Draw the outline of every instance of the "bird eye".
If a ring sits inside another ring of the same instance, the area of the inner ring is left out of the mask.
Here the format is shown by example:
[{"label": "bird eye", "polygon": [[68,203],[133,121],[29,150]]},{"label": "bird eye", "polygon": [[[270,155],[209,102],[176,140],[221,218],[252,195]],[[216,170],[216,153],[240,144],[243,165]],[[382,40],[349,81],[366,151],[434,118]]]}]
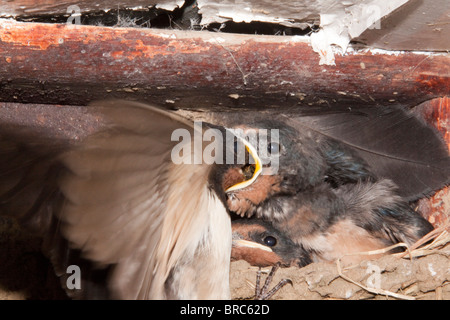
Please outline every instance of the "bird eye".
[{"label": "bird eye", "polygon": [[277,243],[277,239],[272,236],[268,236],[263,239],[264,244],[270,247],[272,247],[276,245]]},{"label": "bird eye", "polygon": [[273,142],[268,144],[268,151],[271,155],[275,155],[279,154],[280,150],[280,146],[278,143],[274,142]]}]

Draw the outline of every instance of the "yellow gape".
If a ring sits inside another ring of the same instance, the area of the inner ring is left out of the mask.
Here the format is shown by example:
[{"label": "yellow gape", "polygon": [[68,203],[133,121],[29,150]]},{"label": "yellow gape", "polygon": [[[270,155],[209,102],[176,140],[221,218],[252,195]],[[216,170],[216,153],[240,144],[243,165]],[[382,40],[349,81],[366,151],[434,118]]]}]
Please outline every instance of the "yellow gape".
[{"label": "yellow gape", "polygon": [[261,160],[258,155],[256,149],[246,140],[239,137],[238,137],[242,142],[245,146],[247,151],[254,160],[255,162],[255,169],[251,178],[242,182],[236,184],[224,191],[228,192],[244,188],[246,187],[253,183],[260,174],[262,171],[262,164]]}]

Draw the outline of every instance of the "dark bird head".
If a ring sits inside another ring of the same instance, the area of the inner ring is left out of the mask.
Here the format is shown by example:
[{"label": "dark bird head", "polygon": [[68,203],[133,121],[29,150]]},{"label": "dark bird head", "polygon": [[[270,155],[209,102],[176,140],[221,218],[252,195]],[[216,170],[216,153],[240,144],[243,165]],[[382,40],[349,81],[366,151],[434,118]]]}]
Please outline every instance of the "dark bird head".
[{"label": "dark bird head", "polygon": [[276,121],[265,121],[254,124],[250,127],[244,126],[236,126],[233,132],[247,140],[255,147],[262,164],[262,173],[250,186],[236,190],[227,190],[228,199],[227,203],[230,210],[242,216],[252,216],[258,207],[275,195],[293,195],[302,190],[323,180],[325,175],[325,163],[316,144],[315,137],[305,132],[298,132],[292,128]]},{"label": "dark bird head", "polygon": [[207,130],[216,130],[214,142],[203,148],[204,153],[207,148],[214,149],[214,164],[211,169],[209,180],[211,187],[221,199],[226,206],[227,204],[227,194],[232,194],[241,190],[245,190],[257,181],[262,172],[262,162],[254,145],[245,139],[230,130],[220,126],[216,126],[212,124],[206,123]]},{"label": "dark bird head", "polygon": [[232,222],[233,238],[233,244],[231,256],[231,260],[244,260],[254,266],[264,267],[274,265],[279,262],[282,266],[297,266],[301,267],[311,263],[311,259],[309,255],[303,247],[293,242],[281,232],[273,227],[270,222],[259,219],[237,219]]},{"label": "dark bird head", "polygon": [[281,121],[274,120],[272,121],[260,121],[252,124],[252,128],[237,126],[235,130],[244,137],[252,137],[252,133],[256,132],[257,139],[250,139],[250,143],[254,144],[262,164],[262,173],[253,184],[235,191],[228,192],[228,199],[227,203],[230,210],[242,216],[251,216],[256,213],[259,218],[267,211],[262,209],[269,202],[280,196],[292,196],[300,192],[304,192],[325,182],[334,188],[346,183],[352,183],[362,180],[371,180],[372,176],[365,161],[356,155],[349,149],[330,139],[325,138],[313,130],[305,128],[301,129],[296,129]]},{"label": "dark bird head", "polygon": [[[398,188],[397,193],[407,201],[414,201],[439,189],[449,183],[450,171],[450,157],[446,146],[435,130],[414,114],[400,108],[392,107],[361,107],[351,108],[299,108],[290,114],[270,114],[271,119],[256,118],[244,124],[232,124],[233,128],[240,131],[243,136],[254,130],[260,133],[266,133],[267,139],[261,143],[261,139],[255,144],[263,165],[263,173],[250,187],[228,193],[227,207],[240,215],[261,217],[268,211],[260,209],[268,202],[273,201],[276,197],[291,196],[325,183],[334,189],[360,182],[374,182],[384,179],[390,179]],[[273,203],[272,208],[278,207]]]}]

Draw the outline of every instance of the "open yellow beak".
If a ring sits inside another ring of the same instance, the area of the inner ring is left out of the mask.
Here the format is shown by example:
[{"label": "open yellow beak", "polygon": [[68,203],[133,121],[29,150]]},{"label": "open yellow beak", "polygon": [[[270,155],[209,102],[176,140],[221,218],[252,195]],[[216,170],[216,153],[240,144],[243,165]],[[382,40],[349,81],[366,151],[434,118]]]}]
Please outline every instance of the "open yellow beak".
[{"label": "open yellow beak", "polygon": [[255,169],[251,178],[242,182],[236,184],[232,186],[225,190],[225,192],[228,192],[236,190],[242,189],[252,184],[260,174],[262,171],[262,162],[257,153],[256,149],[246,140],[239,137],[238,137],[242,142],[245,146],[247,151],[254,160],[255,162]]}]

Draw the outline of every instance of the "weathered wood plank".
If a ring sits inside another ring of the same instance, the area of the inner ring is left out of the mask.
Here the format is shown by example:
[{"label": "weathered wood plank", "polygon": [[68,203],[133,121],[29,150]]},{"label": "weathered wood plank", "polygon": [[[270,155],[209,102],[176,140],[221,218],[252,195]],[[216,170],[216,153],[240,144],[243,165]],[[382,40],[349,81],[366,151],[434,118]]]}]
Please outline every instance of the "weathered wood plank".
[{"label": "weathered wood plank", "polygon": [[349,102],[358,103],[394,103],[411,105],[450,92],[450,54],[423,54],[407,53],[389,54],[365,52],[336,57],[336,66],[319,66],[319,57],[311,48],[305,38],[293,37],[259,36],[190,31],[119,28],[33,23],[21,23],[3,20],[0,25],[0,101],[73,104],[82,105],[94,99],[114,97],[141,99],[170,104],[180,108],[189,107],[209,108],[214,107],[258,107],[274,105],[292,106],[298,103],[322,103],[326,106],[335,103]]}]

